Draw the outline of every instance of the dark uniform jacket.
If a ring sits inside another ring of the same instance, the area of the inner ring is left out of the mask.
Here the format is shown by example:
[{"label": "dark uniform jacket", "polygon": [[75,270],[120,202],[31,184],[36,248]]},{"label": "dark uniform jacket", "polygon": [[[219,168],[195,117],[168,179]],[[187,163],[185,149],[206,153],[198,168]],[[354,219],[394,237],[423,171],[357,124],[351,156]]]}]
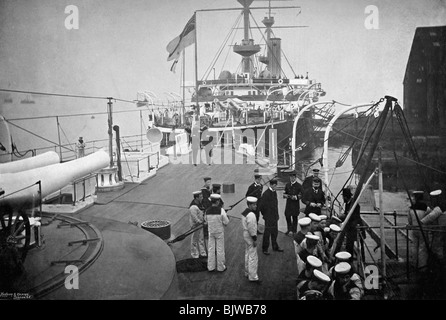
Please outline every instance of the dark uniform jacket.
[{"label": "dark uniform jacket", "polygon": [[279,219],[278,208],[278,204],[277,191],[272,191],[269,187],[262,195],[260,205],[260,211],[265,221],[265,226],[277,226],[277,222]]},{"label": "dark uniform jacket", "polygon": [[321,214],[321,208],[319,207],[312,207],[311,208],[310,203],[318,203],[322,205],[326,204],[325,203],[325,195],[323,191],[319,188],[315,190],[317,190],[317,192],[312,188],[305,190],[302,200],[306,205],[306,208],[304,212],[307,215],[312,212],[319,215]]},{"label": "dark uniform jacket", "polygon": [[305,178],[302,184],[303,191],[304,190],[306,190],[312,188],[312,185],[314,176],[309,176]]},{"label": "dark uniform jacket", "polygon": [[[261,184],[257,184],[256,181],[249,186],[247,191],[245,195],[246,197],[250,196],[255,197],[260,201],[262,195],[263,187]],[[258,206],[255,212],[254,212],[256,216],[257,218],[259,213],[259,208]]]},{"label": "dark uniform jacket", "polygon": [[289,182],[285,185],[284,195],[295,196],[297,197],[296,200],[290,199],[292,198],[287,198],[286,203],[285,212],[285,216],[298,216],[300,212],[300,200],[298,196],[300,194],[302,194],[302,187],[297,181],[292,184]]},{"label": "dark uniform jacket", "polygon": [[299,245],[300,245],[305,238],[306,234],[302,233],[300,229],[299,231],[294,234],[293,240]]},{"label": "dark uniform jacket", "polygon": [[201,190],[203,195],[203,199],[202,204],[203,202],[203,207],[206,209],[210,207],[211,207],[211,203],[209,198],[211,194],[211,191],[205,186],[203,186]]},{"label": "dark uniform jacket", "polygon": [[263,186],[254,182],[249,186],[245,196],[247,197],[249,196],[256,197],[259,201],[262,195],[263,187]]}]

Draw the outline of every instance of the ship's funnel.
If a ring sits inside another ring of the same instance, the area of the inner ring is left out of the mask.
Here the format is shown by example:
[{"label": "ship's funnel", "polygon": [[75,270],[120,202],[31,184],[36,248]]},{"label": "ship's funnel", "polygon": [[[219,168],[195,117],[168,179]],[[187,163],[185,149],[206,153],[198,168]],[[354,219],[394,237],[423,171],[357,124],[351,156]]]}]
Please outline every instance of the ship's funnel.
[{"label": "ship's funnel", "polygon": [[[0,188],[4,190],[4,194],[0,198],[0,204],[8,204],[14,207],[19,206],[36,206],[40,197],[44,198],[80,178],[98,170],[107,167],[109,162],[109,156],[103,149],[84,157],[64,163],[59,163],[20,172],[0,174]],[[39,195],[39,180],[41,187],[41,195]]]},{"label": "ship's funnel", "polygon": [[0,163],[0,174],[9,173],[14,173],[18,172],[46,166],[54,164],[61,162],[59,156],[55,151],[50,151],[33,157],[6,163]]},{"label": "ship's funnel", "polygon": [[149,141],[150,142],[156,144],[154,143],[159,143],[162,139],[162,132],[157,128],[152,128],[148,129],[146,134],[147,138]]},{"label": "ship's funnel", "polygon": [[268,69],[274,77],[279,78],[281,77],[282,70],[281,65],[281,39],[279,38],[271,38],[268,44],[268,59],[269,63],[268,65]]}]

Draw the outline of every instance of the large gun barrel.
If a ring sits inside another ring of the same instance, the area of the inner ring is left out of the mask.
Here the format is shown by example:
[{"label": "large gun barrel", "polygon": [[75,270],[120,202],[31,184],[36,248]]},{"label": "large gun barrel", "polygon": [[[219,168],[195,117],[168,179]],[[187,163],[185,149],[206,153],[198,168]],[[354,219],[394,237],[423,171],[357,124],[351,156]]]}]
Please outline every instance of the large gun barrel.
[{"label": "large gun barrel", "polygon": [[[0,188],[4,190],[4,194],[0,198],[0,204],[8,204],[12,206],[23,206],[28,204],[35,205],[35,201],[45,197],[69,184],[71,182],[100,169],[107,167],[109,160],[109,156],[103,149],[84,157],[64,163],[59,163],[20,172],[0,174]],[[38,194],[41,188],[41,195]],[[40,180],[40,188],[38,184]]]},{"label": "large gun barrel", "polygon": [[50,151],[33,157],[24,159],[5,163],[0,163],[0,174],[9,173],[14,173],[28,170],[41,167],[46,166],[53,164],[60,163],[60,159],[58,154],[54,151]]}]

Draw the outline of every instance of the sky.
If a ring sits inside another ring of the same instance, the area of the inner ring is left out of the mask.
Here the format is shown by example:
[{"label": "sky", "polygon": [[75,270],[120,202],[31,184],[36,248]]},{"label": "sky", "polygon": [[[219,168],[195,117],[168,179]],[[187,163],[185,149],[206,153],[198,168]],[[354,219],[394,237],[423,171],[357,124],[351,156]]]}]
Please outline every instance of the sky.
[{"label": "sky", "polygon": [[[166,47],[170,40],[178,36],[196,9],[239,8],[239,3],[233,0],[0,0],[0,88],[17,90],[108,97],[130,100],[136,99],[136,92],[147,90],[153,92],[161,99],[170,99],[169,93],[182,94],[180,88],[181,74],[179,66],[175,74],[169,71],[172,62],[168,62]],[[386,95],[393,95],[403,103],[403,78],[416,27],[446,25],[446,0],[336,0],[303,0],[299,1],[277,1],[278,5],[297,6],[301,9],[273,10],[277,26],[300,26],[296,28],[277,29],[274,34],[282,39],[282,48],[295,73],[309,76],[320,82],[327,93],[325,98],[349,104],[365,103],[378,100]],[[209,65],[237,17],[238,11],[197,12],[197,57],[200,78]],[[9,118],[64,114],[72,112],[106,111],[105,101],[34,96],[36,105],[6,104],[0,99],[0,113]],[[194,45],[186,49],[186,80],[193,81]],[[70,14],[65,12],[68,5],[78,8],[78,29],[67,29],[66,21]],[[227,58],[224,52],[225,65],[215,65],[216,74],[223,70],[234,70],[239,64],[239,57]],[[374,6],[376,17],[373,21],[378,29],[366,29],[365,22],[370,20],[370,11],[366,12],[367,6]],[[67,139],[73,139],[83,132],[82,125],[67,128]],[[252,10],[258,25],[266,14],[266,10]],[[128,110],[136,107],[130,104],[116,103],[115,110]],[[254,1],[253,6],[267,6],[268,1]],[[242,35],[240,30],[234,39],[240,43]],[[253,31],[253,38],[259,39],[259,31]],[[6,95],[0,92],[0,98]]]}]

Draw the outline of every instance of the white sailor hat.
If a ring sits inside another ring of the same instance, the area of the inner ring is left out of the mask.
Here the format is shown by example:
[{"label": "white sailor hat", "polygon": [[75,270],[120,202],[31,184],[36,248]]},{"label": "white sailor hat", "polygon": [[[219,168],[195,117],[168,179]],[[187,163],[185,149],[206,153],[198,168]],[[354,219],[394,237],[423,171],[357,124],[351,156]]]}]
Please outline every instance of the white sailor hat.
[{"label": "white sailor hat", "polygon": [[298,224],[301,226],[306,226],[310,224],[311,223],[311,219],[307,217],[303,217],[305,218],[302,218],[298,220]]},{"label": "white sailor hat", "polygon": [[210,199],[221,199],[221,195],[219,194],[211,194],[210,197]]},{"label": "white sailor hat", "polygon": [[325,233],[326,233],[330,232],[330,228],[328,227],[326,227],[323,229]]},{"label": "white sailor hat", "polygon": [[350,264],[346,262],[339,262],[335,267],[335,269],[334,269],[337,274],[345,274],[350,272],[351,268]]},{"label": "white sailor hat", "polygon": [[193,195],[198,195],[202,193],[202,191],[195,191],[194,190]]},{"label": "white sailor hat", "polygon": [[327,282],[327,283],[331,281],[330,277],[322,272],[316,269],[314,269],[313,272],[314,277],[318,280],[319,280],[323,282]]},{"label": "white sailor hat", "polygon": [[315,213],[311,213],[307,216],[313,221],[319,222],[321,221],[320,217],[316,214]]},{"label": "white sailor hat", "polygon": [[351,258],[351,254],[349,252],[345,251],[341,251],[337,253],[336,252],[335,257],[340,260],[345,261],[349,260]]},{"label": "white sailor hat", "polygon": [[424,194],[424,191],[414,191],[411,193],[416,194]]},{"label": "white sailor hat", "polygon": [[328,217],[325,215],[319,215],[320,220],[326,220]]},{"label": "white sailor hat", "polygon": [[251,203],[255,203],[259,200],[255,197],[249,196],[245,199],[247,199],[247,202]]},{"label": "white sailor hat", "polygon": [[306,239],[318,241],[320,239],[319,236],[312,234],[308,234],[304,236],[306,237]]},{"label": "white sailor hat", "polygon": [[308,255],[310,256],[307,256],[306,260],[308,264],[315,268],[318,268],[322,266],[322,261],[318,258],[312,255]]},{"label": "white sailor hat", "polygon": [[330,224],[329,228],[330,228],[331,231],[336,232],[340,232],[341,230],[341,229],[338,225],[334,224]]},{"label": "white sailor hat", "polygon": [[442,192],[443,191],[439,189],[431,192],[430,191],[430,196],[439,196]]}]

